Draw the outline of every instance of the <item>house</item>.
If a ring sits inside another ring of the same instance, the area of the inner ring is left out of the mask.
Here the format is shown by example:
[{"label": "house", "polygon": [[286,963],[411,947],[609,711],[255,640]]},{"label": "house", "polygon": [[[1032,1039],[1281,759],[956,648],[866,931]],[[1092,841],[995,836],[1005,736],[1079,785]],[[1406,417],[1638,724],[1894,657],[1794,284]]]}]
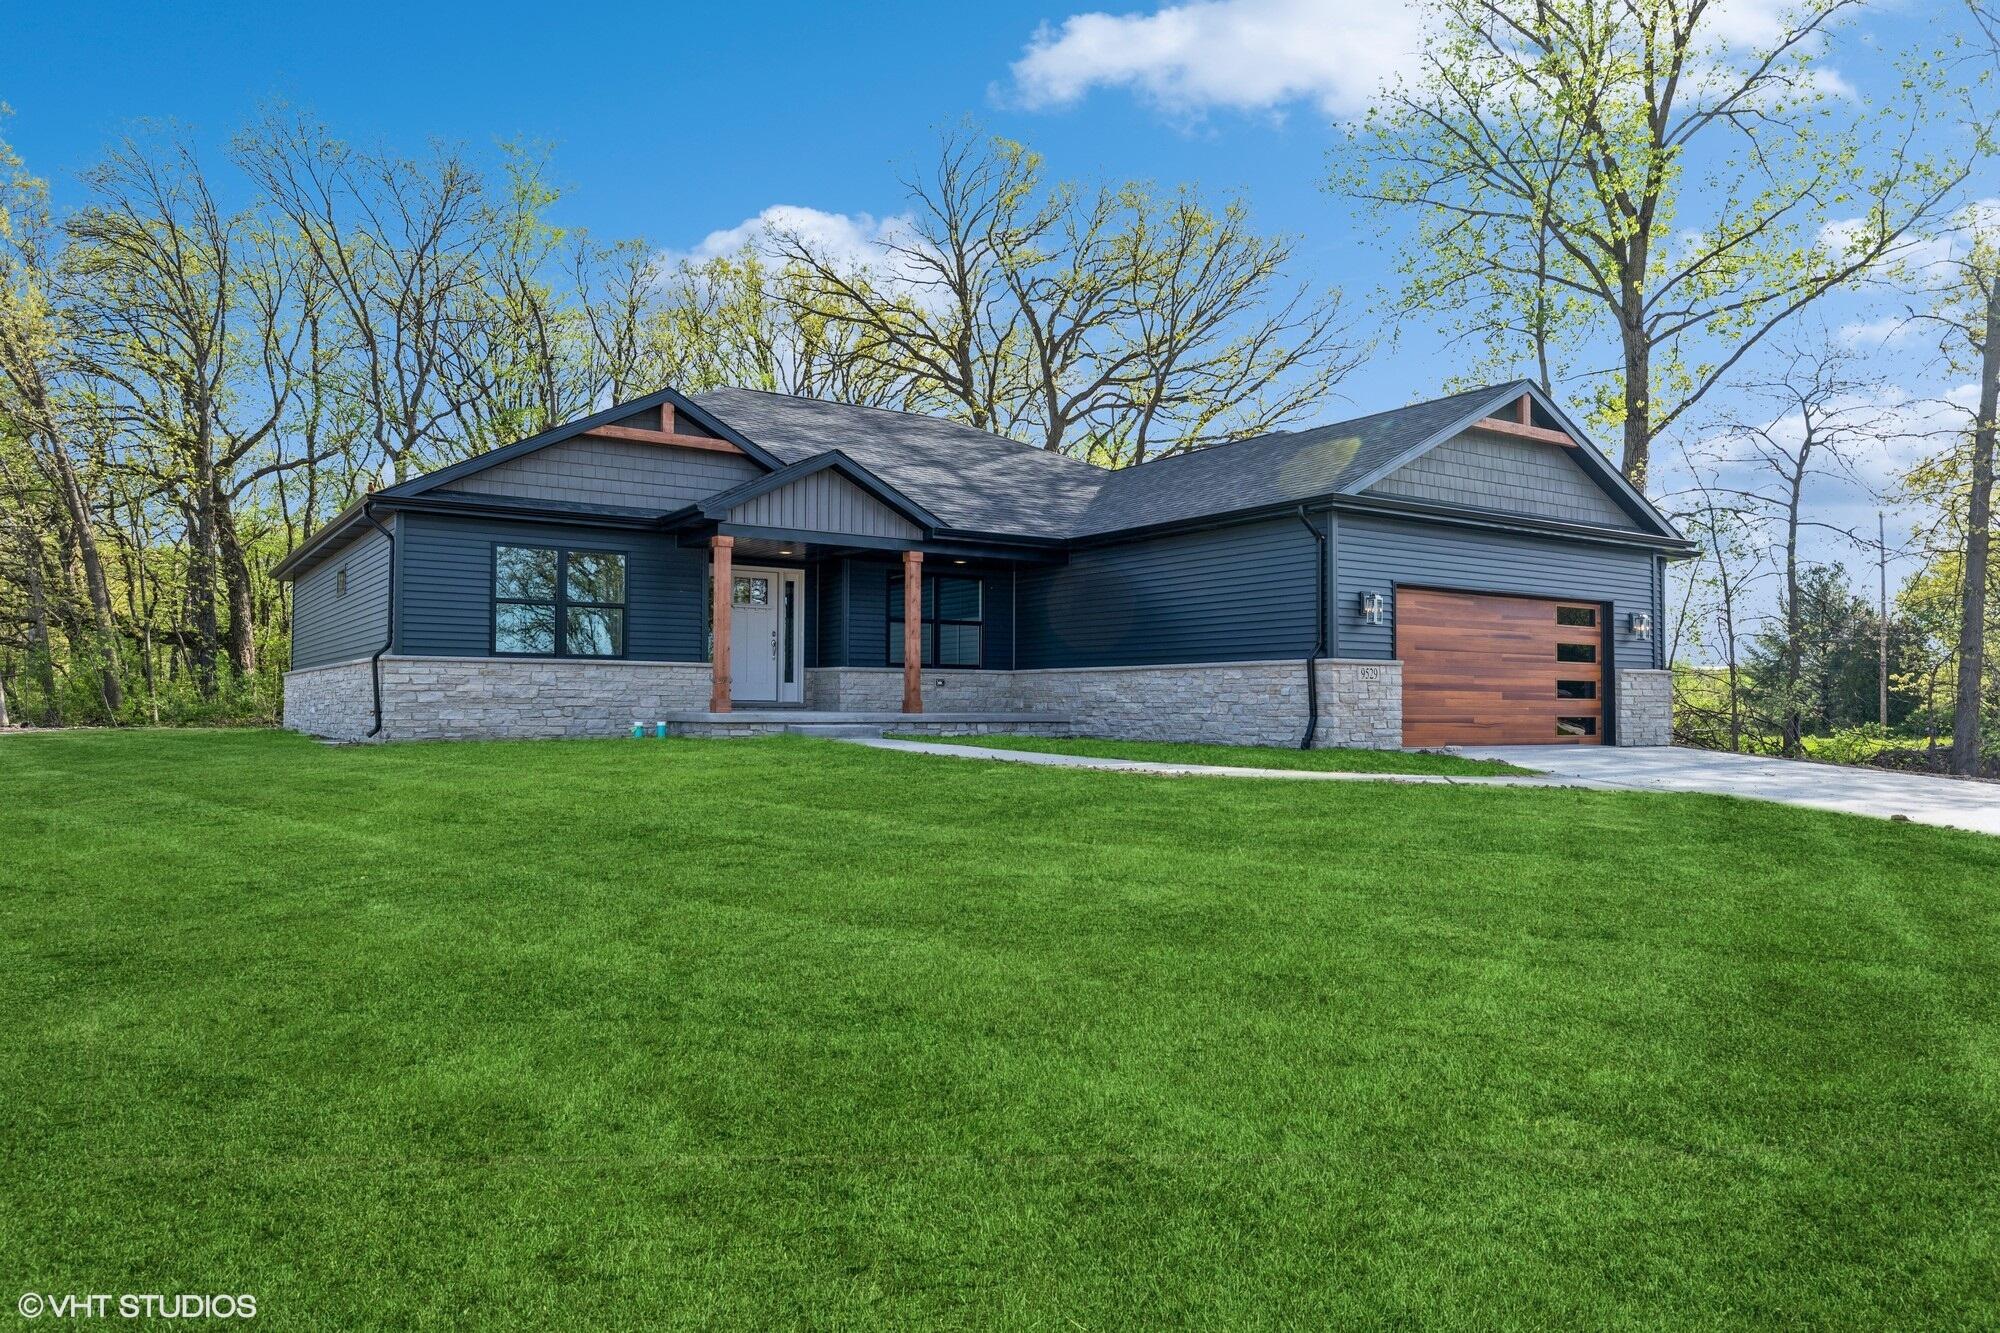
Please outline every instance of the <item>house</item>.
[{"label": "house", "polygon": [[1666,743],[1671,689],[1660,642],[1665,563],[1691,547],[1535,385],[1518,380],[1312,429],[1278,432],[1111,471],[927,416],[732,388],[689,396],[667,389],[371,494],[321,529],[276,571],[294,584],[293,662],[285,681],[285,725],[342,739],[627,734],[636,722],[700,735],[776,729],[799,710],[928,730],[1041,729],[1120,737],[1383,747],[1525,742]]}]

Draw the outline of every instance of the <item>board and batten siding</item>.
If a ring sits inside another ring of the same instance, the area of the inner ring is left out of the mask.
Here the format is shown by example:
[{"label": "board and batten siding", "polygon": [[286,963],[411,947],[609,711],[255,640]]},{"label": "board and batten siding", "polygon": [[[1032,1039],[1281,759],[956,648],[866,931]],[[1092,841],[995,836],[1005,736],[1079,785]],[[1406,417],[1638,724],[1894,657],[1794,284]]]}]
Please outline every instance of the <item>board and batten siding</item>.
[{"label": "board and batten siding", "polygon": [[807,532],[911,540],[921,537],[919,529],[894,510],[838,474],[826,469],[803,477],[761,495],[754,496],[729,511],[730,523]]},{"label": "board and batten siding", "polygon": [[1261,660],[1307,655],[1316,636],[1317,543],[1296,519],[1288,518],[1165,536],[1075,552],[1066,566],[1023,569],[1019,575],[1018,665],[1021,669]]},{"label": "board and batten siding", "polygon": [[634,660],[706,662],[706,551],[679,547],[671,535],[637,531],[412,513],[405,516],[398,537],[401,545],[397,652],[416,655],[485,656],[491,652],[493,548],[497,542],[626,553],[626,657]]},{"label": "board and batten siding", "polygon": [[1468,433],[1438,445],[1370,487],[1369,493],[1471,507],[1605,527],[1636,529],[1634,519],[1574,460],[1574,450],[1545,443]]},{"label": "board and batten siding", "polygon": [[[1651,668],[1657,664],[1660,627],[1655,553],[1644,549],[1343,513],[1338,522],[1336,618],[1339,655],[1346,658],[1390,658],[1393,654],[1394,589],[1400,585],[1613,603],[1615,665],[1620,668]],[[1368,591],[1382,594],[1389,603],[1385,625],[1367,625],[1361,617],[1360,596]],[[1634,611],[1651,612],[1655,629],[1651,641],[1633,637],[1626,621]]]},{"label": "board and batten siding", "polygon": [[[885,667],[888,663],[889,580],[900,577],[901,564],[862,558],[846,558],[817,565],[820,622],[818,666]],[[1005,670],[1014,667],[1014,571],[1007,566],[970,562],[962,566],[934,557],[926,562],[925,573],[953,577],[977,577],[982,582],[982,670]]]},{"label": "board and batten siding", "polygon": [[764,475],[765,469],[747,457],[711,451],[584,437],[557,443],[454,481],[438,493],[463,492],[562,502],[672,510]]},{"label": "board and batten siding", "polygon": [[[363,528],[363,535],[322,557],[293,586],[291,669],[303,669],[371,656],[384,647],[388,631],[391,544],[388,538],[371,528]],[[383,518],[384,525],[395,531],[398,519],[392,516]],[[346,572],[346,591],[340,592],[340,574]]]}]

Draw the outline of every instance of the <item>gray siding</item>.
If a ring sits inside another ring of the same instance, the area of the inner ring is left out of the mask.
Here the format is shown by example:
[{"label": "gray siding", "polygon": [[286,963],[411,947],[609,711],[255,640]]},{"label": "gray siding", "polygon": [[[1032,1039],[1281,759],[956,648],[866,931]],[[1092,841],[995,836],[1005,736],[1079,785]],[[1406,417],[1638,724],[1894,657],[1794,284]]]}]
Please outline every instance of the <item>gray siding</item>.
[{"label": "gray siding", "polygon": [[[1582,542],[1346,514],[1339,517],[1336,612],[1340,656],[1351,658],[1387,658],[1393,655],[1394,588],[1396,584],[1612,602],[1615,664],[1622,669],[1654,666],[1660,617],[1656,599],[1656,561],[1652,552]],[[1364,625],[1359,612],[1359,595],[1372,590],[1392,599],[1386,625]],[[1649,642],[1632,637],[1625,623],[1629,612],[1652,610],[1656,640]]]},{"label": "gray siding", "polygon": [[672,510],[765,474],[763,468],[744,456],[623,441],[578,438],[543,448],[451,483],[447,490],[569,502]]},{"label": "gray siding", "polygon": [[400,533],[400,606],[397,647],[402,654],[486,656],[491,647],[492,545],[505,542],[624,552],[627,556],[627,658],[642,660],[698,662],[707,660],[705,636],[706,552],[678,547],[671,536],[646,532],[428,515],[406,515]]},{"label": "gray siding", "polygon": [[[294,583],[291,666],[295,669],[329,664],[372,655],[383,647],[388,628],[388,592],[390,585],[390,540],[372,529],[363,529],[365,534],[323,558]],[[347,589],[343,596],[338,591],[340,571],[347,571]],[[385,526],[396,528],[396,518],[385,518]]]},{"label": "gray siding", "polygon": [[1501,437],[1465,434],[1437,446],[1369,488],[1369,493],[1439,502],[1575,522],[1632,529],[1638,525],[1575,461],[1569,448]]},{"label": "gray siding", "polygon": [[922,535],[915,525],[837,473],[823,469],[746,501],[730,512],[729,521],[740,524],[814,532],[913,540]]},{"label": "gray siding", "polygon": [[1317,543],[1296,520],[1287,518],[1079,551],[1065,567],[1023,569],[1019,575],[1019,667],[1027,668],[1251,660],[1307,655],[1314,643]]}]

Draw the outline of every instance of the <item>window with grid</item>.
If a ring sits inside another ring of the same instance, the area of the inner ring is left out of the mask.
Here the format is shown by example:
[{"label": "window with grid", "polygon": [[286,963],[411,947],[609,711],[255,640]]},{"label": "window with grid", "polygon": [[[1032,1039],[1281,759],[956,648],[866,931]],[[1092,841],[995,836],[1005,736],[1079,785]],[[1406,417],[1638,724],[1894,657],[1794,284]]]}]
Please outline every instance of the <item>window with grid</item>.
[{"label": "window with grid", "polygon": [[496,654],[589,657],[619,657],[624,654],[626,610],[625,554],[613,552],[502,545],[494,547],[493,647]]},{"label": "window with grid", "polygon": [[[983,586],[980,578],[925,574],[921,584],[921,666],[978,668],[982,664]],[[891,665],[904,665],[904,579],[898,575],[890,577],[888,588],[888,660]]]}]

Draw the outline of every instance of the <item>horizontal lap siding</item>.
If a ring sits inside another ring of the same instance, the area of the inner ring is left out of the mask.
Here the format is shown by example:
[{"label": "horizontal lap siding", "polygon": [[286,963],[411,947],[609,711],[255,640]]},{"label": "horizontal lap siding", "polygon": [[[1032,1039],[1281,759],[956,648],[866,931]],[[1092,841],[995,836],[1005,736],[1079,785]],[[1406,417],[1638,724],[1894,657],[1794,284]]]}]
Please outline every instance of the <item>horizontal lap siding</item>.
[{"label": "horizontal lap siding", "polygon": [[[291,665],[294,670],[371,656],[383,647],[388,629],[388,592],[390,584],[390,542],[373,529],[335,553],[324,556],[294,586]],[[346,595],[338,595],[338,573],[344,568],[348,575]]]},{"label": "horizontal lap siding", "polygon": [[639,660],[706,662],[705,633],[706,554],[701,550],[679,548],[670,536],[599,528],[408,514],[402,540],[398,651],[409,655],[482,656],[490,651],[493,544],[497,542],[626,552],[627,558],[627,657]]},{"label": "horizontal lap siding", "polygon": [[1023,569],[1019,575],[1018,665],[1023,669],[1248,660],[1303,656],[1311,650],[1316,634],[1317,542],[1295,519],[1206,530],[1075,552],[1065,567]]},{"label": "horizontal lap siding", "polygon": [[[1655,558],[1651,552],[1581,542],[1343,514],[1339,521],[1336,612],[1340,656],[1387,658],[1393,656],[1393,590],[1396,584],[1614,603],[1614,664],[1623,669],[1655,666],[1655,643],[1632,637],[1626,624],[1630,612],[1650,612],[1660,622],[1655,600]],[[1369,626],[1360,619],[1359,598],[1364,592],[1378,592],[1391,601],[1384,626]]]}]

